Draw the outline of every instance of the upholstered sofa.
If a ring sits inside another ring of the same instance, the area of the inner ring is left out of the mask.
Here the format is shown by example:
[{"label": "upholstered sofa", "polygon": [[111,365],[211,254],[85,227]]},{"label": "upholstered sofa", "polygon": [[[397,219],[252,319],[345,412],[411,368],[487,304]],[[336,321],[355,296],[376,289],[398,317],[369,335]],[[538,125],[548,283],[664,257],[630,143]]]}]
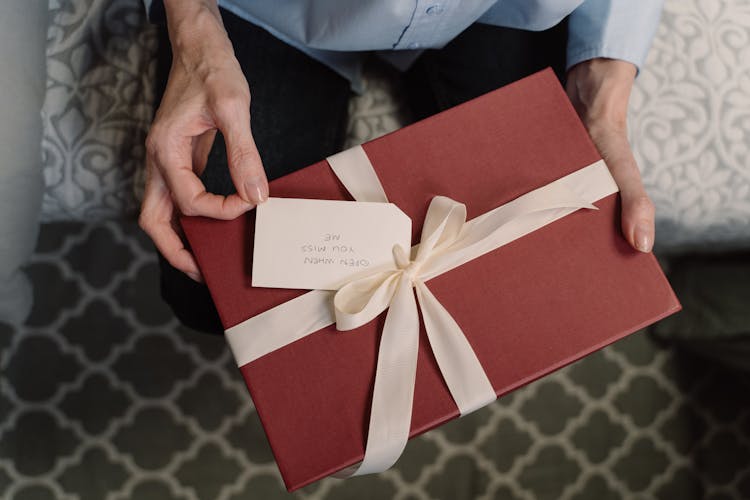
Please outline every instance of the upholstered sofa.
[{"label": "upholstered sofa", "polygon": [[[647,64],[637,80],[631,100],[630,135],[648,191],[657,205],[659,249],[671,252],[720,244],[733,247],[750,245],[750,87],[750,44],[747,22],[750,10],[745,2],[668,0]],[[154,28],[144,23],[138,0],[117,0],[111,3],[78,1],[62,2],[51,18],[47,48],[48,76],[43,141],[45,185],[43,220],[87,220],[131,216],[136,210],[144,154],[143,140],[153,112]],[[400,105],[382,79],[372,80],[366,95],[352,99],[349,142],[366,141],[404,123]]]}]

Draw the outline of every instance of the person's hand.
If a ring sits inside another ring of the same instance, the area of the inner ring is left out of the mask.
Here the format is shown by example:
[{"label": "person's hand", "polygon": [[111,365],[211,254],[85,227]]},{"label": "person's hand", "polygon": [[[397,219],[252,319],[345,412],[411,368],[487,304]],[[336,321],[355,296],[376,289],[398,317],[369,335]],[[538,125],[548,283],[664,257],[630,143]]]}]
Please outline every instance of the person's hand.
[{"label": "person's hand", "polygon": [[[185,247],[177,218],[178,212],[187,215],[200,215],[220,219],[234,219],[268,198],[268,186],[263,166],[250,130],[250,94],[247,82],[235,57],[232,46],[225,32],[215,0],[166,0],[165,5],[173,54],[173,60],[165,92],[146,140],[147,160],[146,183],[139,224],[170,264],[197,281],[201,281],[201,274],[193,256]],[[221,131],[225,139],[229,168],[237,193],[226,197],[208,193],[198,177],[205,167],[217,130]]]},{"label": "person's hand", "polygon": [[627,138],[627,110],[630,93],[636,73],[636,67],[628,62],[612,59],[597,58],[579,63],[568,71],[566,86],[567,93],[609,169],[620,190],[622,203],[621,229],[626,239],[634,248],[643,252],[650,252],[654,243],[654,207],[643,186],[639,170]]}]

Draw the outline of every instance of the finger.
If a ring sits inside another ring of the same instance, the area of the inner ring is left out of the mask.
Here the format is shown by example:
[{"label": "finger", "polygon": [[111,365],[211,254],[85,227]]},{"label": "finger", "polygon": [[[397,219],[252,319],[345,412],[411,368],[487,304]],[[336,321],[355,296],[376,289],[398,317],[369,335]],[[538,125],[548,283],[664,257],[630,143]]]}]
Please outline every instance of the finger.
[{"label": "finger", "polygon": [[188,216],[204,216],[217,219],[229,220],[235,219],[255,206],[248,203],[237,194],[223,196],[207,192],[201,181],[190,169],[166,169],[166,179],[176,203],[181,213]]},{"label": "finger", "polygon": [[202,276],[194,257],[185,247],[182,241],[169,222],[157,221],[148,229],[144,228],[151,238],[158,250],[173,267],[181,271],[196,282],[202,282]]},{"label": "finger", "polygon": [[139,221],[140,226],[152,240],[159,251],[172,266],[188,275],[193,280],[201,282],[202,277],[196,261],[193,256],[186,248],[172,225],[174,210],[171,199],[163,180],[156,170],[152,167],[146,186]]},{"label": "finger", "polygon": [[654,205],[644,190],[634,192],[622,191],[622,229],[628,240],[635,249],[647,253],[653,249],[655,238]]},{"label": "finger", "polygon": [[225,197],[207,192],[203,184],[193,170],[192,137],[177,137],[175,132],[165,133],[158,130],[149,134],[149,160],[153,162],[162,176],[174,201],[182,214],[190,216],[204,216],[213,218],[229,220],[237,217],[254,207],[235,194]]},{"label": "finger", "polygon": [[225,139],[228,163],[233,182],[241,198],[253,204],[263,203],[268,197],[268,184],[262,162],[251,132],[249,106],[246,102],[241,99],[234,100],[228,99],[216,104],[215,115],[216,122]]},{"label": "finger", "polygon": [[609,168],[612,175],[620,190],[622,203],[622,213],[621,222],[622,232],[631,245],[636,249],[643,252],[651,252],[655,239],[655,213],[654,206],[644,188],[639,169],[624,131],[614,130],[598,131],[594,128],[591,133],[593,139]]}]

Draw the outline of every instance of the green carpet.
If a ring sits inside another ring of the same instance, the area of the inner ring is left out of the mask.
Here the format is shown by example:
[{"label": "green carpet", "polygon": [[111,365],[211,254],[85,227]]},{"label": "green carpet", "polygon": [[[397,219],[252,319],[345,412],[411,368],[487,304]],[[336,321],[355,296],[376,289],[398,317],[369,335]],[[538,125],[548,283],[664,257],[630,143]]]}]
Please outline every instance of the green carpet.
[{"label": "green carpet", "polygon": [[[36,305],[28,325],[20,329],[0,328],[0,498],[11,500],[77,499],[81,500],[168,499],[230,500],[288,498],[256,414],[224,341],[183,330],[158,298],[157,267],[151,245],[132,223],[108,223],[98,225],[46,224],[30,268],[37,290]],[[305,499],[577,499],[622,499],[717,500],[750,498],[750,406],[747,387],[736,374],[687,353],[681,353],[641,332],[504,398],[490,406],[411,441],[396,467],[384,474],[343,481],[328,479],[310,486],[292,496]]]}]

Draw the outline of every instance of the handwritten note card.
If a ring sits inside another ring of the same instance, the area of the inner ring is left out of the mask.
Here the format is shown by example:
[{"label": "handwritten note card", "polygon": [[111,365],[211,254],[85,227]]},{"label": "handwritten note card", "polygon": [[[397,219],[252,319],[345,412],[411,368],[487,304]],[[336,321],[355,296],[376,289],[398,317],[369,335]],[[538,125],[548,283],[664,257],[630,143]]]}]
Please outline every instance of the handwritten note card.
[{"label": "handwritten note card", "polygon": [[257,207],[252,275],[252,285],[259,287],[335,290],[354,277],[395,267],[392,250],[394,245],[402,245],[408,252],[411,246],[411,219],[392,203],[385,203],[279,198],[271,198]]}]

